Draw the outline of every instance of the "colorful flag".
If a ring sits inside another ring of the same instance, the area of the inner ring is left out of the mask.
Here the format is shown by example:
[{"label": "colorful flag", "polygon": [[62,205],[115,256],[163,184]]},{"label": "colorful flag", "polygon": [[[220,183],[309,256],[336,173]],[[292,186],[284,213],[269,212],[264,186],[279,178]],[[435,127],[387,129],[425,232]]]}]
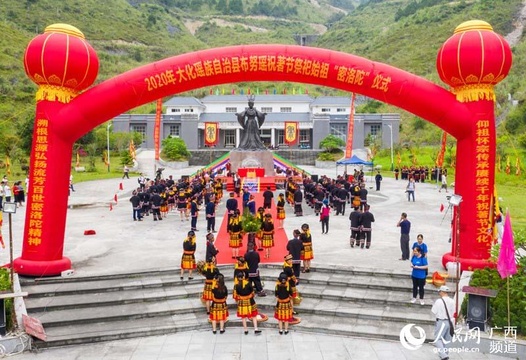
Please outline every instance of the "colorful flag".
[{"label": "colorful flag", "polygon": [[398,152],[397,155],[397,163],[400,168],[400,166],[402,161],[400,152]]},{"label": "colorful flag", "polygon": [[498,259],[497,264],[497,269],[502,279],[508,277],[517,273],[517,270],[515,258],[515,249],[514,244],[513,233],[511,223],[511,219],[508,210],[507,212],[504,227],[503,235]]},{"label": "colorful flag", "polygon": [[443,166],[444,158],[447,142],[447,132],[444,131],[442,136],[441,147],[440,151],[438,155],[436,165],[440,168],[444,167]]},{"label": "colorful flag", "polygon": [[155,156],[155,160],[160,160],[160,134],[162,106],[162,98],[161,98],[157,100],[156,107],[156,113],[154,131],[154,142]]},{"label": "colorful flag", "polygon": [[511,170],[510,159],[509,154],[507,157],[506,163],[506,167],[505,172],[509,175]]},{"label": "colorful flag", "polygon": [[299,123],[297,122],[285,122],[285,131],[284,129],[285,134],[285,138],[284,140],[286,144],[290,146],[296,143],[298,139],[299,127]]},{"label": "colorful flag", "polygon": [[351,97],[350,112],[348,124],[347,138],[346,145],[345,157],[347,158],[351,158],[352,154],[353,139],[354,127],[354,121],[355,103],[356,95],[354,92]]},{"label": "colorful flag", "polygon": [[497,171],[500,172],[502,171],[501,164],[501,156],[499,155],[497,155],[496,158]]},{"label": "colorful flag", "polygon": [[103,152],[103,161],[106,166],[110,165],[109,164],[107,155],[107,151],[105,149]]},{"label": "colorful flag", "polygon": [[213,95],[213,90],[211,87],[209,90],[209,95]]},{"label": "colorful flag", "polygon": [[521,172],[520,164],[520,160],[518,156],[516,159],[516,163],[515,165],[516,169],[515,174],[518,176],[520,176]]},{"label": "colorful flag", "polygon": [[236,93],[234,88],[232,88],[231,94],[234,95],[236,94],[234,93]]},{"label": "colorful flag", "polygon": [[129,152],[130,156],[134,161],[136,158],[136,151],[133,139],[131,139],[129,145]]},{"label": "colorful flag", "polygon": [[79,152],[77,149],[76,156],[76,167],[79,167],[80,165],[80,157]]},{"label": "colorful flag", "polygon": [[218,131],[219,131],[217,122],[206,122],[204,132],[205,130],[205,145],[208,146],[214,146],[217,144],[218,140]]}]

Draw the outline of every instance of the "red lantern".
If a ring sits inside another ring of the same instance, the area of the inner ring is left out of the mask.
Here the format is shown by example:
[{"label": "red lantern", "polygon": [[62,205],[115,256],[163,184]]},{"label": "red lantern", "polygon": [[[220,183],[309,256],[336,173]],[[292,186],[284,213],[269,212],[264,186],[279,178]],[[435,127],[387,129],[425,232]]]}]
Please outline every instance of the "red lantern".
[{"label": "red lantern", "polygon": [[441,80],[452,87],[452,92],[457,95],[457,100],[463,102],[482,100],[495,100],[493,86],[504,79],[510,70],[512,62],[512,54],[509,45],[502,36],[494,32],[490,24],[479,20],[471,20],[463,23],[456,28],[454,34],[443,45],[437,55],[436,67]]},{"label": "red lantern", "polygon": [[82,32],[73,26],[65,24],[55,24],[47,27],[44,33],[34,38],[27,47],[24,57],[24,65],[26,73],[31,80],[39,85],[37,100],[59,101],[66,104],[79,93],[93,84],[98,74],[99,61],[95,51],[85,39]]}]

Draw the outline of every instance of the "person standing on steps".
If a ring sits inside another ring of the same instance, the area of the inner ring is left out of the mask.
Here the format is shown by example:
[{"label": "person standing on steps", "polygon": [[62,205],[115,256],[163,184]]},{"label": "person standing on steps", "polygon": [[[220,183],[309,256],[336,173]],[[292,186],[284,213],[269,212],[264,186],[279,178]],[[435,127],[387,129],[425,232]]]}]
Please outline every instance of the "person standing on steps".
[{"label": "person standing on steps", "polygon": [[302,232],[300,238],[303,244],[303,249],[301,257],[303,261],[303,272],[309,273],[310,271],[311,260],[314,259],[313,253],[312,240],[312,236],[310,230],[309,224],[303,224],[301,228]]},{"label": "person standing on steps", "polygon": [[238,258],[239,254],[239,250],[242,246],[242,241],[243,237],[242,230],[242,221],[239,209],[235,209],[233,214],[228,221],[227,230],[229,234],[229,246],[232,250],[232,259]]},{"label": "person standing on steps", "polygon": [[440,297],[434,303],[431,310],[436,319],[434,335],[434,343],[438,351],[439,356],[441,360],[449,360],[449,347],[452,341],[452,338],[450,334],[450,327],[456,315],[455,312],[455,301],[447,295],[450,290],[447,286],[444,285],[439,288],[438,292]]},{"label": "person standing on steps", "polygon": [[274,318],[278,320],[279,334],[282,335],[284,334],[287,335],[289,331],[288,330],[289,322],[291,322],[293,318],[292,290],[289,283],[287,275],[283,271],[279,276],[275,286],[275,291],[274,291],[277,303],[276,302]]},{"label": "person standing on steps", "polygon": [[216,233],[215,228],[215,206],[216,208],[215,200],[214,196],[211,196],[210,200],[207,204],[205,210],[206,217],[207,221],[207,231],[209,232]]},{"label": "person standing on steps", "polygon": [[254,244],[249,242],[248,246],[248,250],[244,257],[247,263],[249,270],[248,276],[256,291],[258,296],[267,296],[263,289],[260,277],[259,270],[260,257],[258,252],[254,251]]},{"label": "person standing on steps", "polygon": [[397,227],[400,227],[401,234],[400,239],[400,244],[402,256],[399,260],[404,260],[402,261],[409,260],[410,255],[409,248],[410,235],[411,223],[407,218],[407,213],[403,212],[399,221],[397,224]]},{"label": "person standing on steps", "polygon": [[301,254],[304,248],[303,243],[300,238],[301,233],[297,228],[293,232],[293,238],[288,241],[286,249],[292,256],[292,266],[294,274],[297,280],[296,283],[299,283],[300,274],[301,266]]},{"label": "person standing on steps", "polygon": [[417,294],[419,297],[421,305],[425,305],[424,296],[424,288],[426,281],[426,271],[428,267],[428,263],[426,258],[422,255],[422,251],[420,247],[416,247],[413,251],[414,256],[411,259],[412,276],[413,288],[413,296],[410,303],[415,303],[417,300]]},{"label": "person standing on steps", "polygon": [[219,322],[220,330],[220,334],[223,334],[225,332],[224,325],[228,318],[229,314],[228,307],[226,302],[228,295],[228,291],[226,286],[224,282],[224,276],[218,273],[215,285],[212,290],[212,303],[210,309],[209,319],[211,320],[212,326],[212,332],[216,334],[217,323]]},{"label": "person standing on steps", "polygon": [[236,274],[237,278],[237,283],[235,286],[235,290],[237,305],[237,317],[241,318],[245,335],[248,335],[247,320],[252,320],[255,335],[261,334],[261,330],[258,329],[258,325],[257,318],[258,312],[257,305],[254,299],[254,290],[250,282],[245,277],[245,272],[239,272]]},{"label": "person standing on steps", "polygon": [[196,237],[194,231],[189,231],[186,237],[183,242],[183,253],[181,261],[181,267],[180,280],[183,280],[185,270],[187,270],[189,274],[188,281],[193,279],[192,275],[193,271],[196,267],[195,255],[196,247]]},{"label": "person standing on steps", "polygon": [[277,211],[277,217],[278,229],[282,229],[284,225],[284,221],[286,217],[285,208],[285,200],[284,195],[285,194],[281,193],[278,196],[278,201],[276,205]]}]

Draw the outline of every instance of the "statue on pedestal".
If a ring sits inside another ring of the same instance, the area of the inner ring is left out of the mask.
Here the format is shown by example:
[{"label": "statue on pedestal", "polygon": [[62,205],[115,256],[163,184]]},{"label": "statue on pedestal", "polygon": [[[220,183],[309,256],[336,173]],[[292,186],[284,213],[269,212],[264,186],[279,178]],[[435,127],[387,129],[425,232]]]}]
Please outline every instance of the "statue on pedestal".
[{"label": "statue on pedestal", "polygon": [[255,96],[250,95],[248,98],[248,107],[245,111],[235,114],[239,123],[243,129],[241,133],[241,139],[237,149],[242,150],[267,150],[266,147],[262,141],[260,135],[260,129],[265,120],[266,113],[260,112],[254,108],[254,104]]}]

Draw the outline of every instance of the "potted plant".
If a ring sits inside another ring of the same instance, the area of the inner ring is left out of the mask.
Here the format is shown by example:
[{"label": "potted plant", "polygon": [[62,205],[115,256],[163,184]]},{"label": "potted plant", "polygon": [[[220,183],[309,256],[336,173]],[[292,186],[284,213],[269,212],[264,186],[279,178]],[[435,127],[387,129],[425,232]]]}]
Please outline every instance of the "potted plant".
[{"label": "potted plant", "polygon": [[261,226],[261,222],[257,217],[253,215],[246,209],[245,210],[242,217],[242,228],[244,233],[248,234],[248,243],[253,242],[255,245],[255,241],[256,233],[260,230]]}]

